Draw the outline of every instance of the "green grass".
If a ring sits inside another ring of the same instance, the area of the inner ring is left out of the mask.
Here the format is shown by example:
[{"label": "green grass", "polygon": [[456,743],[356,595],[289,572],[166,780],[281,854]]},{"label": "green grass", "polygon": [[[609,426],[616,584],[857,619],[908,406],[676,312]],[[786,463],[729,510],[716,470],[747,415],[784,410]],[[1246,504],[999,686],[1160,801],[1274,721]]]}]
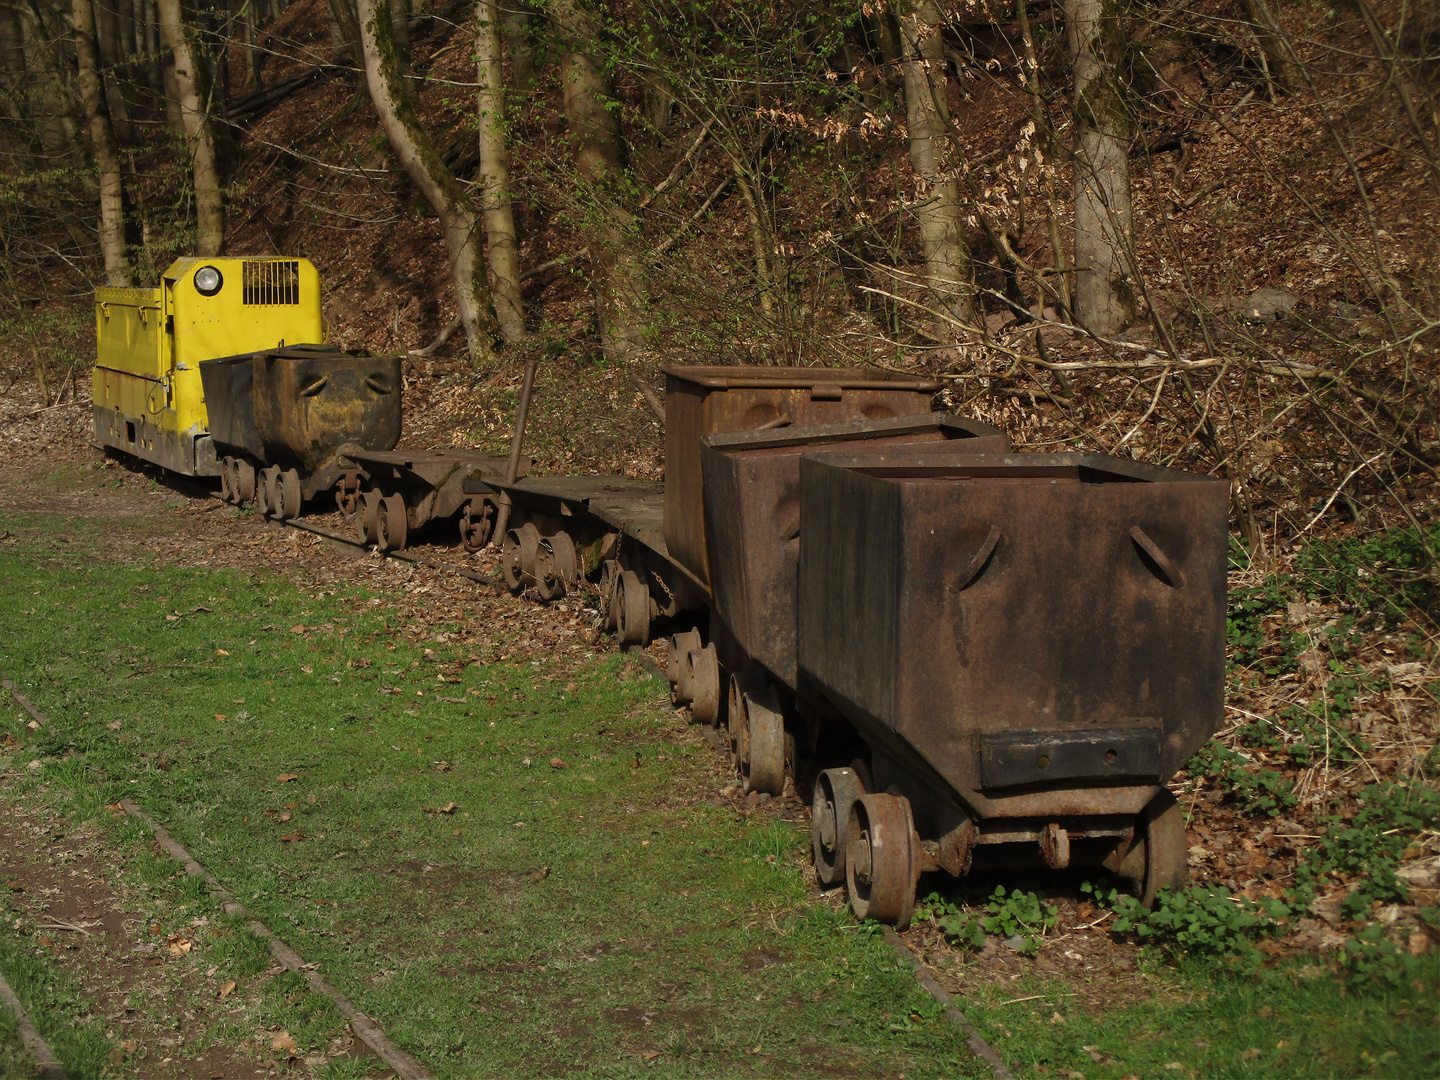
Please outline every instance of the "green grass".
[{"label": "green grass", "polygon": [[[433,645],[440,663],[427,662],[379,597],[359,592],[309,595],[276,578],[159,564],[113,564],[92,558],[82,540],[57,546],[52,534],[88,535],[73,525],[16,518],[2,523],[21,539],[0,551],[0,647],[6,672],[57,721],[55,733],[36,737],[3,711],[0,726],[28,745],[14,760],[45,762],[33,782],[74,819],[111,818],[103,809],[127,794],[139,801],[250,907],[404,1046],[444,1075],[851,1074],[961,1075],[980,1072],[929,997],[879,937],[831,907],[810,904],[799,868],[808,840],[801,825],[747,817],[697,799],[717,786],[713,752],[683,730],[657,682],[614,655],[564,670],[549,662],[474,664],[464,648]],[[300,1048],[323,1047],[338,1023],[328,1007],[281,975],[265,990],[266,1021],[290,1030]],[[221,935],[197,945],[247,978],[263,960],[252,943]],[[174,872],[153,856],[136,854],[131,871],[143,879]],[[117,841],[144,852],[132,822],[117,822]]]},{"label": "green grass", "polygon": [[[1295,962],[1245,978],[1230,977],[1209,964],[1188,961],[1175,968],[1147,963],[1149,991],[1142,1000],[1113,1002],[1098,1016],[1076,1004],[1074,984],[1032,973],[1017,981],[979,988],[966,1000],[967,1015],[1019,1076],[1061,1076],[1078,1071],[1090,1080],[1119,1080],[1126,1075],[1225,1078],[1401,1077],[1428,1078],[1440,1074],[1440,995],[1440,962],[1428,964],[1428,977],[1419,984],[1355,994],[1322,969]],[[1036,995],[1018,1007],[1005,1003]]]},{"label": "green grass", "polygon": [[[25,1008],[37,1030],[60,1059],[69,1075],[76,1080],[101,1076],[106,1068],[110,1045],[101,1022],[90,1015],[83,995],[68,978],[11,936],[0,934],[0,970]],[[20,1040],[16,1023],[8,1009],[0,1003],[0,1075],[7,1077],[28,1077],[36,1074],[28,1052]]]}]

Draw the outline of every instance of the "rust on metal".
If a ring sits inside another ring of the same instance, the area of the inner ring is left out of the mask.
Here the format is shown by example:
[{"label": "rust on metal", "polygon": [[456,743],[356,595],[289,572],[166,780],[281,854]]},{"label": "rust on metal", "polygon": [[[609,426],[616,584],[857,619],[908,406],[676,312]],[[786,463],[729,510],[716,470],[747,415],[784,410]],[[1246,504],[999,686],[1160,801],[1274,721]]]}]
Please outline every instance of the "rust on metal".
[{"label": "rust on metal", "polygon": [[[526,364],[512,435],[510,452],[503,480],[506,486],[513,485],[518,475],[518,468],[526,421],[536,370],[536,361],[530,360]],[[494,534],[503,538],[507,533],[511,509],[510,493],[502,489],[499,496],[499,510]]]},{"label": "rust on metal", "polygon": [[1040,818],[1043,822],[1084,815],[1135,815],[1216,729],[1223,715],[1228,490],[1225,481],[1094,454],[973,457],[906,448],[870,455],[811,454],[802,459],[798,666],[824,697],[858,727],[876,755],[926,813],[921,784],[952,793],[975,819]]},{"label": "rust on metal", "polygon": [[298,345],[205,361],[199,364],[212,438],[217,446],[246,453],[256,460],[296,467],[307,473],[316,471],[332,459],[343,444],[352,443],[369,450],[389,450],[397,444],[401,430],[401,398],[400,357],[355,357],[332,345]]},{"label": "rust on metal", "polygon": [[963,454],[1004,454],[1009,442],[1001,430],[971,419],[942,414],[923,415],[707,436],[702,442],[701,456],[710,580],[715,609],[746,655],[791,689],[796,689],[796,599],[800,522],[800,459],[803,453],[820,449],[864,453],[900,445]]},{"label": "rust on metal", "polygon": [[876,368],[824,368],[696,365],[663,367],[666,378],[665,423],[666,428],[664,541],[670,556],[704,584],[708,584],[699,441],[710,434],[883,418],[929,413],[933,396],[941,386],[938,380],[904,375]]}]

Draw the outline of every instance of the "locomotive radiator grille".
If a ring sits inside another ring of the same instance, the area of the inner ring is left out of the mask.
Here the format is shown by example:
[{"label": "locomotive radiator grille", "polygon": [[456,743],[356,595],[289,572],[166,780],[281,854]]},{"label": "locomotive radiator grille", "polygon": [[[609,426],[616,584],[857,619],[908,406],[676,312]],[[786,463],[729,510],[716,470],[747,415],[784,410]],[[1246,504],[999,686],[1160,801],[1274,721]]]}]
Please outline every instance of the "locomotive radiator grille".
[{"label": "locomotive radiator grille", "polygon": [[242,303],[248,306],[271,305],[298,305],[300,301],[299,274],[299,262],[282,260],[247,261],[242,263]]}]

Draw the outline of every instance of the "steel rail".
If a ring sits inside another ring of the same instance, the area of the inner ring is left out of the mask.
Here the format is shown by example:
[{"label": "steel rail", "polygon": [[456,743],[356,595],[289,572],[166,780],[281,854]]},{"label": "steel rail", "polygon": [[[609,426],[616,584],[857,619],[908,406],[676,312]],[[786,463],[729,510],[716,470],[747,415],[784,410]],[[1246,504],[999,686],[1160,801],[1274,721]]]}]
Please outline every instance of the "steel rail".
[{"label": "steel rail", "polygon": [[69,1080],[68,1075],[58,1057],[40,1034],[30,1019],[18,997],[0,972],[0,1000],[14,1016],[21,1040],[38,1070],[41,1080]]},{"label": "steel rail", "polygon": [[[304,978],[311,990],[329,999],[346,1018],[356,1037],[403,1080],[434,1080],[433,1074],[420,1062],[391,1042],[377,1024],[323,977],[312,963],[308,963],[241,903],[201,864],[160,825],[131,799],[123,798],[119,804],[126,814],[149,828],[158,845],[190,875],[202,878],[224,913],[247,920],[248,929],[266,942],[273,957],[290,970]],[[26,1045],[37,1055],[42,1051],[48,1056],[48,1062],[37,1060],[42,1069],[42,1080],[67,1080],[66,1075],[51,1051],[31,1025],[28,1030],[35,1040],[34,1046],[26,1032],[28,1021],[19,1002],[0,976],[0,998],[16,1013]],[[40,725],[54,731],[53,721],[16,687],[8,677],[0,677],[0,683]],[[45,1067],[58,1071],[44,1072]]]}]

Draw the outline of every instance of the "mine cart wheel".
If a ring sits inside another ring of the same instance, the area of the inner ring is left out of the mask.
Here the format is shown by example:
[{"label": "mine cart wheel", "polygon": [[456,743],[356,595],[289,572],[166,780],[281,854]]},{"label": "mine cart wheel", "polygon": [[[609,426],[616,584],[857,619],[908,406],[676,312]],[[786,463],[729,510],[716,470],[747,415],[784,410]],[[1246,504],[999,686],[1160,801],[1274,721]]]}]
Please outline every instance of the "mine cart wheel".
[{"label": "mine cart wheel", "polygon": [[870,919],[902,929],[908,926],[913,911],[918,873],[918,845],[908,798],[887,794],[865,794],[852,804],[846,831],[846,857],[845,874],[850,906],[858,919]]},{"label": "mine cart wheel", "polygon": [[780,795],[784,785],[785,737],[783,714],[773,707],[773,701],[768,694],[749,694],[745,699],[747,737],[745,756],[740,759],[739,764],[746,791]]},{"label": "mine cart wheel", "polygon": [[1183,811],[1171,793],[1163,788],[1145,808],[1137,825],[1144,835],[1136,847],[1143,847],[1143,877],[1138,878],[1137,887],[1143,906],[1153,908],[1160,889],[1166,887],[1176,891],[1183,887],[1188,875],[1188,854]]},{"label": "mine cart wheel", "polygon": [[346,521],[352,521],[361,506],[360,478],[357,474],[352,472],[342,473],[335,486],[335,499],[337,508]]},{"label": "mine cart wheel", "polygon": [[297,470],[289,469],[281,473],[277,479],[277,489],[280,495],[279,504],[279,516],[286,520],[297,518],[300,514],[302,505],[302,496],[300,479]]},{"label": "mine cart wheel", "polygon": [[488,499],[466,501],[459,520],[459,528],[462,544],[467,551],[477,552],[483,549],[489,542],[494,523],[496,508]]},{"label": "mine cart wheel", "polygon": [[717,651],[713,643],[700,648],[692,648],[688,654],[688,665],[690,670],[691,714],[695,721],[712,727],[719,721],[724,685],[721,680]]},{"label": "mine cart wheel", "polygon": [[219,473],[220,483],[220,494],[223,501],[227,503],[232,503],[236,501],[233,490],[232,479],[233,458],[226,457],[221,460]]},{"label": "mine cart wheel", "polygon": [[556,555],[551,538],[543,538],[538,544],[535,559],[535,578],[537,595],[541,601],[548,602],[561,598],[566,593],[566,580],[559,572]]},{"label": "mine cart wheel", "polygon": [[671,658],[674,664],[671,695],[672,703],[678,707],[687,706],[693,699],[693,671],[690,661],[690,652],[701,648],[701,639],[698,630],[691,629],[674,635],[671,640]]},{"label": "mine cart wheel", "polygon": [[851,807],[866,792],[857,772],[849,768],[835,768],[822,771],[816,779],[812,804],[812,845],[817,876],[822,886],[828,888],[844,883],[846,839]]},{"label": "mine cart wheel", "polygon": [[359,496],[359,507],[353,521],[354,534],[361,546],[378,542],[378,525],[381,509],[382,493],[372,488],[362,491]]},{"label": "mine cart wheel", "polygon": [[376,545],[383,552],[404,550],[408,537],[408,525],[405,506],[402,496],[395,494],[383,498],[380,502],[377,514],[377,528]]},{"label": "mine cart wheel", "polygon": [[548,538],[548,543],[554,559],[554,568],[561,581],[568,587],[574,585],[580,579],[580,559],[573,539],[568,532],[561,531]]},{"label": "mine cart wheel", "polygon": [[607,559],[602,563],[600,580],[598,584],[600,619],[600,630],[607,632],[615,630],[618,610],[617,596],[619,575],[620,571],[618,561],[614,559]]},{"label": "mine cart wheel", "polygon": [[268,517],[269,512],[267,503],[266,480],[265,474],[262,470],[256,476],[254,495],[252,504],[255,512],[263,517]]},{"label": "mine cart wheel", "polygon": [[732,674],[728,680],[727,721],[729,748],[734,762],[738,765],[748,751],[747,714],[747,704],[744,689],[744,684],[739,675]]},{"label": "mine cart wheel", "polygon": [[511,592],[517,594],[535,583],[536,556],[541,537],[533,522],[527,522],[519,528],[506,531],[502,546],[502,569],[505,581]]},{"label": "mine cart wheel", "polygon": [[270,466],[262,471],[260,478],[260,487],[263,498],[257,501],[262,514],[267,517],[279,518],[281,510],[281,495],[279,478],[280,470],[277,466]]},{"label": "mine cart wheel", "polygon": [[620,573],[616,595],[616,628],[619,645],[623,648],[633,646],[643,647],[648,643],[650,634],[650,598],[648,590],[636,573],[627,570]]},{"label": "mine cart wheel", "polygon": [[254,500],[256,493],[256,472],[252,463],[245,459],[233,459],[232,485],[237,503]]}]

